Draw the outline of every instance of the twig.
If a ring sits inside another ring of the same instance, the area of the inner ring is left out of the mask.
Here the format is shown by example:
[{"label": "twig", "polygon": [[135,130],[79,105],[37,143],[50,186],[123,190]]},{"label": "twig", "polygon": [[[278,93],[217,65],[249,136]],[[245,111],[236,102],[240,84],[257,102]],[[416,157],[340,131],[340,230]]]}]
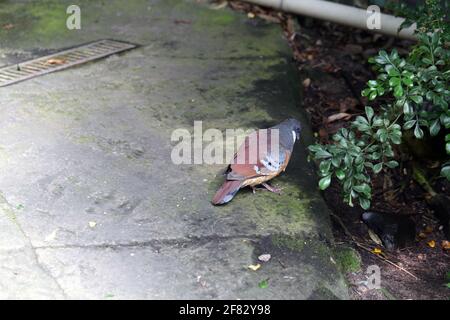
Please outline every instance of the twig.
[{"label": "twig", "polygon": [[417,280],[421,280],[419,278],[407,270],[393,262],[388,259],[383,257],[380,255],[373,253],[371,249],[361,244],[362,243],[355,242],[357,246],[373,254],[380,259],[385,262],[395,267],[411,276]]},{"label": "twig", "polygon": [[357,241],[354,236],[350,233],[342,221],[338,216],[331,212],[331,216],[333,216],[343,229],[345,234],[350,237],[355,244],[359,247],[371,253],[383,261],[395,267],[411,276],[417,280],[419,280],[419,278],[402,267],[391,261],[390,260],[372,252],[372,249],[371,249]]},{"label": "twig", "polygon": [[277,259],[278,262],[282,267],[284,270],[286,267],[281,261],[280,259]]}]

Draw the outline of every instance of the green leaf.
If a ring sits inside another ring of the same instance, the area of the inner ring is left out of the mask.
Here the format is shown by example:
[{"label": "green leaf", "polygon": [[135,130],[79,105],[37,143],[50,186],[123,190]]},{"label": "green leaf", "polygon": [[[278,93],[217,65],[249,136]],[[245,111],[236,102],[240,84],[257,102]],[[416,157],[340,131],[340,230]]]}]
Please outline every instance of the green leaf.
[{"label": "green leaf", "polygon": [[[369,130],[370,128],[369,122],[368,121],[365,117],[359,116],[358,115],[353,123],[352,123],[359,131],[364,132]],[[354,135],[353,131],[352,134]]]},{"label": "green leaf", "polygon": [[393,77],[397,77],[401,75],[400,74],[397,69],[393,67],[394,68],[389,68],[387,71],[389,76]]},{"label": "green leaf", "polygon": [[435,136],[439,133],[440,129],[440,123],[439,119],[435,119],[431,124],[429,130],[430,130],[430,134],[431,136]]},{"label": "green leaf", "polygon": [[423,58],[422,61],[423,63],[428,65],[432,65],[432,63],[431,59],[427,58]]},{"label": "green leaf", "polygon": [[416,124],[415,131],[414,129],[414,134],[417,139],[422,139],[424,135],[423,130],[419,127],[420,126]]},{"label": "green leaf", "polygon": [[404,91],[402,86],[401,85],[397,85],[394,90],[394,96],[397,98],[401,97],[402,96],[403,96]]},{"label": "green leaf", "polygon": [[450,181],[450,166],[444,166],[441,170],[441,175],[446,178],[446,179]]},{"label": "green leaf", "polygon": [[411,115],[413,113],[413,109],[409,103],[407,102],[409,101],[405,101],[403,104],[403,111],[405,115]]},{"label": "green leaf", "polygon": [[269,279],[264,279],[266,280],[263,280],[258,283],[258,287],[262,289],[264,289],[268,287],[269,281],[268,283]]},{"label": "green leaf", "polygon": [[355,161],[354,161],[356,165],[359,165],[363,163],[364,161],[364,157],[360,155],[358,155],[355,159]]},{"label": "green leaf", "polygon": [[340,157],[333,157],[331,160],[332,165],[337,168],[337,166],[338,168],[340,164],[342,160],[342,158]]},{"label": "green leaf", "polygon": [[405,85],[409,86],[413,86],[413,81],[409,78],[402,78],[402,81]]},{"label": "green leaf", "polygon": [[368,100],[374,100],[377,96],[377,91],[371,91],[371,93],[370,93],[368,98],[370,99]]},{"label": "green leaf", "polygon": [[370,195],[371,191],[371,189],[369,185],[367,184],[361,184],[363,185],[354,186],[353,188],[356,192],[361,193],[368,195]]},{"label": "green leaf", "polygon": [[377,152],[375,152],[371,154],[371,159],[373,160],[377,160],[381,158],[381,153]]},{"label": "green leaf", "polygon": [[328,172],[330,169],[331,164],[331,160],[324,160],[326,161],[322,161],[319,166],[319,170],[323,173],[328,173]]},{"label": "green leaf", "polygon": [[329,186],[331,182],[331,175],[327,175],[327,176],[321,179],[320,178],[319,185],[320,190],[324,190],[329,187]]},{"label": "green leaf", "polygon": [[359,205],[360,205],[362,209],[367,210],[370,208],[371,203],[369,199],[363,197],[359,197]]},{"label": "green leaf", "polygon": [[373,122],[373,126],[378,127],[384,126],[383,125],[383,120],[381,118],[375,117]]},{"label": "green leaf", "polygon": [[362,89],[361,94],[363,96],[368,96],[372,90],[371,88],[367,88],[363,90]]},{"label": "green leaf", "polygon": [[407,78],[411,80],[414,79],[414,74],[412,72],[405,70],[402,73],[403,78]]},{"label": "green leaf", "polygon": [[373,88],[377,86],[378,84],[376,80],[369,80],[367,83],[369,87]]},{"label": "green leaf", "polygon": [[392,77],[394,78],[390,78],[389,81],[389,86],[392,87],[398,86],[400,83],[400,79],[396,77]]},{"label": "green leaf", "polygon": [[401,144],[401,132],[398,133],[400,134],[393,134],[389,135],[390,140],[395,144]]},{"label": "green leaf", "polygon": [[374,111],[373,108],[372,108],[369,106],[365,106],[365,110],[367,118],[369,121],[369,123],[374,115]]},{"label": "green leaf", "polygon": [[380,163],[379,163],[375,165],[374,164],[373,170],[375,174],[379,174],[377,173],[381,172],[383,164],[381,161]]},{"label": "green leaf", "polygon": [[450,128],[450,116],[444,115],[446,114],[441,114],[440,118],[441,122],[444,126],[446,129]]},{"label": "green leaf", "polygon": [[317,152],[323,150],[323,146],[319,144],[316,144],[308,146],[309,151],[313,152]]},{"label": "green leaf", "polygon": [[391,169],[399,166],[399,163],[396,161],[393,160],[386,163],[387,168],[388,167],[391,168]]},{"label": "green leaf", "polygon": [[369,209],[371,204],[370,200],[366,199],[367,198],[360,197],[359,199],[359,203],[361,207],[365,210],[368,210]]},{"label": "green leaf", "polygon": [[344,170],[340,169],[337,169],[335,173],[337,178],[340,180],[342,180],[346,177],[345,176]]},{"label": "green leaf", "polygon": [[410,99],[415,102],[415,103],[420,105],[420,103],[421,105],[423,101],[423,97],[418,95],[414,95],[409,97],[411,98]]},{"label": "green leaf", "polygon": [[436,32],[434,32],[431,37],[431,43],[433,47],[436,47],[439,43],[440,37],[440,33]]},{"label": "green leaf", "polygon": [[373,163],[369,162],[365,162],[364,165],[365,166],[369,168],[372,168],[373,170]]},{"label": "green leaf", "polygon": [[380,142],[384,143],[387,139],[388,133],[387,135],[387,130],[383,128],[377,130],[376,135]]},{"label": "green leaf", "polygon": [[386,52],[386,51],[383,50],[378,53],[380,54],[373,59],[379,64],[387,64],[389,60],[388,61],[388,56]]},{"label": "green leaf", "polygon": [[320,150],[316,152],[315,151],[314,158],[317,159],[322,159],[329,158],[333,155],[332,154],[324,150]]}]

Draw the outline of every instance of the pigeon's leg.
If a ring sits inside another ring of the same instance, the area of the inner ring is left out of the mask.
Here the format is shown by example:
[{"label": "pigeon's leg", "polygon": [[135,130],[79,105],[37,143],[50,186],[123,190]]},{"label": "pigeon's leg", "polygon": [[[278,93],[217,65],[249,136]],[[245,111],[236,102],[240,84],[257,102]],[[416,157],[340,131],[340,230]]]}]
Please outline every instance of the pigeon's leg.
[{"label": "pigeon's leg", "polygon": [[254,186],[250,186],[252,190],[253,194],[255,194],[257,190],[267,190],[266,188],[262,187]]},{"label": "pigeon's leg", "polygon": [[268,190],[272,192],[277,194],[281,194],[282,189],[281,188],[277,188],[266,183],[262,183],[263,186]]}]

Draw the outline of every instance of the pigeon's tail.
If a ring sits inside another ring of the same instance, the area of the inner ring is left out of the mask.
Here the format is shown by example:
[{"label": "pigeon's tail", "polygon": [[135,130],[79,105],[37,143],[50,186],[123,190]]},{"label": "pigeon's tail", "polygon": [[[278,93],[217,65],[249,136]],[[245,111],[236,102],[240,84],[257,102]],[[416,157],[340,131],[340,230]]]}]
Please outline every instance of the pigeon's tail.
[{"label": "pigeon's tail", "polygon": [[234,180],[226,180],[216,193],[211,202],[215,205],[221,205],[227,203],[233,199],[233,198],[240,188],[242,184],[242,181]]}]

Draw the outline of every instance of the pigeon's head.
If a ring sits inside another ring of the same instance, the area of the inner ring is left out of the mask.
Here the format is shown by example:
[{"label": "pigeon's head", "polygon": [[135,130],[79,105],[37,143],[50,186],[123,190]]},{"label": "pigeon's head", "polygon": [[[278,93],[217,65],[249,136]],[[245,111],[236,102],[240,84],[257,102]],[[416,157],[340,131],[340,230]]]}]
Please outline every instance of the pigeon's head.
[{"label": "pigeon's head", "polygon": [[293,118],[289,118],[282,122],[280,125],[288,129],[292,135],[294,142],[299,140],[300,138],[301,129],[301,125],[299,121],[298,120]]},{"label": "pigeon's head", "polygon": [[300,140],[301,126],[299,121],[293,118],[285,120],[271,129],[278,129],[279,131],[280,143],[288,149],[292,149],[296,141]]}]

